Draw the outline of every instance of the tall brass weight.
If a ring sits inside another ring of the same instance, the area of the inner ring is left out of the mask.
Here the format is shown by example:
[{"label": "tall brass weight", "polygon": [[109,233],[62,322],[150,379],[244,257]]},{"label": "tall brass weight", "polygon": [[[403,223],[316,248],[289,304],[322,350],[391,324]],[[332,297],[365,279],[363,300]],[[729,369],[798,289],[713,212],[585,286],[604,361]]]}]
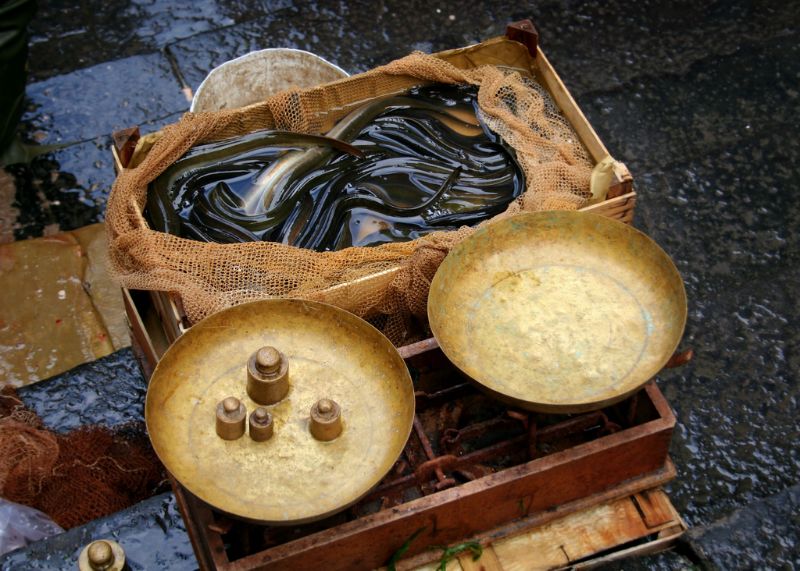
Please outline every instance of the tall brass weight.
[{"label": "tall brass weight", "polygon": [[265,346],[256,351],[249,359],[247,365],[247,392],[251,399],[260,405],[270,405],[281,401],[289,391],[288,362],[284,354],[273,347]]}]

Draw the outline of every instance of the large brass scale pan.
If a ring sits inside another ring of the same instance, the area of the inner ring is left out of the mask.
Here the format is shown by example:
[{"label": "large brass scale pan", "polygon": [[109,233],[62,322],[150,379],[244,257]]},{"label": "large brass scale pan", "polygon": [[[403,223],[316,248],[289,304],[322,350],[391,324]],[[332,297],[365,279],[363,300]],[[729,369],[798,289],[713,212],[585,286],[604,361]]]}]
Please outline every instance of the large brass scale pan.
[{"label": "large brass scale pan", "polygon": [[651,239],[626,224],[600,216],[576,212],[542,212],[514,216],[483,227],[453,248],[438,270],[431,285],[428,306],[429,324],[444,353],[453,363],[490,393],[512,404],[537,412],[570,413],[596,409],[617,402],[638,389],[662,368],[675,351],[683,333],[687,311],[684,285],[672,261]]},{"label": "large brass scale pan", "polygon": [[[240,518],[273,525],[309,522],[334,513],[357,501],[384,477],[401,453],[412,428],[414,409],[413,387],[407,368],[397,351],[383,335],[361,319],[329,305],[295,300],[269,300],[245,304],[221,311],[195,325],[169,348],[155,369],[147,395],[145,413],[148,431],[156,453],[173,476],[190,492],[213,507]],[[264,345],[282,352],[288,365],[289,392],[276,404],[265,406],[272,416],[272,436],[260,442],[251,437],[252,430],[230,441],[218,436],[215,421],[219,403],[232,395],[251,413],[258,407],[247,392],[247,362]],[[324,398],[340,406],[342,432],[331,440],[319,440],[310,429],[310,409]]]}]

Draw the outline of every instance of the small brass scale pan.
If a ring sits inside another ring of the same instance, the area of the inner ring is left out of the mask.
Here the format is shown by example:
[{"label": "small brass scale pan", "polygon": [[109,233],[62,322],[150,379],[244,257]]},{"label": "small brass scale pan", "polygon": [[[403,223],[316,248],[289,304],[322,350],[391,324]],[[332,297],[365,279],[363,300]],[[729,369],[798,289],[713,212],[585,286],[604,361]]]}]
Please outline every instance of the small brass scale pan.
[{"label": "small brass scale pan", "polygon": [[[276,299],[248,303],[221,311],[195,325],[169,348],[156,368],[148,389],[145,414],[152,445],[167,469],[192,495],[234,517],[269,525],[302,524],[327,517],[357,502],[386,475],[404,448],[414,420],[414,394],[409,372],[395,347],[370,324],[340,309],[315,302]],[[431,285],[428,306],[429,325],[446,356],[481,388],[513,406],[548,413],[573,413],[601,408],[625,398],[651,379],[671,357],[681,338],[686,320],[686,298],[681,278],[668,256],[648,237],[624,224],[599,216],[574,212],[544,212],[514,216],[485,226],[453,248],[438,270]]]},{"label": "small brass scale pan", "polygon": [[155,369],[147,392],[145,418],[153,447],[166,468],[192,494],[213,507],[238,518],[273,525],[306,523],[334,514],[359,500],[388,473],[406,444],[414,418],[414,390],[407,366],[389,340],[365,321],[343,310],[317,302],[275,299],[249,303],[223,310],[196,324],[170,347]]},{"label": "small brass scale pan", "polygon": [[484,226],[453,248],[434,275],[428,299],[428,314],[431,330],[448,359],[487,392],[514,406],[543,413],[577,413],[602,408],[626,398],[655,376],[673,355],[682,336],[687,318],[687,301],[682,279],[668,255],[649,237],[626,224],[598,215],[563,210],[516,215]]}]

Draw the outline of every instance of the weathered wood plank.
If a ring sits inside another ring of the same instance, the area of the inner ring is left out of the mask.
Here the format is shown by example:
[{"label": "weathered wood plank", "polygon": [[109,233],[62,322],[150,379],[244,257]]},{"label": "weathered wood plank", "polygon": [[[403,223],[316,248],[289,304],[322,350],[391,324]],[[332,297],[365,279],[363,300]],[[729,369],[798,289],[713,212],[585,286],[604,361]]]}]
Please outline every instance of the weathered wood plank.
[{"label": "weathered wood plank", "polygon": [[633,496],[633,500],[637,505],[641,513],[648,528],[655,528],[660,527],[667,523],[675,521],[675,513],[666,495],[660,490],[647,490],[639,493]]},{"label": "weathered wood plank", "polygon": [[568,565],[572,562],[646,536],[650,533],[633,501],[629,497],[586,509],[520,535],[495,542],[493,546],[504,571],[528,571],[538,569],[551,569]]},{"label": "weathered wood plank", "polygon": [[468,554],[459,555],[459,561],[464,571],[503,571],[502,566],[492,546],[485,546],[480,558],[474,562],[472,555]]},{"label": "weathered wood plank", "polygon": [[[589,569],[599,564],[633,556],[656,552],[665,549],[685,531],[685,526],[662,489],[652,489],[645,492],[584,506],[581,510],[558,517],[547,523],[533,525],[496,540],[490,535],[483,536],[480,542],[484,545],[483,556],[475,563],[467,552],[458,558],[464,571],[522,571],[564,569]],[[658,510],[669,515],[669,521],[661,522],[662,529],[655,539],[621,549],[619,547],[655,534],[653,528],[648,525],[635,497],[646,496],[661,506]],[[422,555],[399,562],[398,571],[431,569],[435,563],[431,556],[425,565],[419,565]]]}]

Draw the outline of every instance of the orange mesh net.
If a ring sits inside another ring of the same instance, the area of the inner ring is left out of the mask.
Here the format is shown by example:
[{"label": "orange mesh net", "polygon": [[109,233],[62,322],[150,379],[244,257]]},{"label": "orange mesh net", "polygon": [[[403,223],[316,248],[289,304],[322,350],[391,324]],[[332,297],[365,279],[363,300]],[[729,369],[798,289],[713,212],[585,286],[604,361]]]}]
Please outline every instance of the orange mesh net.
[{"label": "orange mesh net", "polygon": [[25,408],[12,389],[8,387],[0,391],[0,495],[9,500],[39,509],[65,529],[77,526],[127,507],[152,496],[163,486],[165,479],[163,469],[151,448],[142,426],[127,425],[113,430],[98,426],[82,428],[63,435],[46,430],[37,416]]},{"label": "orange mesh net", "polygon": [[[484,122],[514,148],[526,177],[526,191],[495,219],[524,211],[581,208],[590,196],[591,159],[567,120],[562,116],[549,94],[529,72],[535,67],[525,47],[502,38],[438,56],[415,53],[374,70],[323,86],[283,92],[249,108],[186,115],[177,123],[166,127],[140,162],[120,174],[109,198],[106,216],[112,274],[127,288],[175,292],[180,296],[190,321],[195,322],[226,307],[263,298],[290,297],[324,301],[341,306],[378,326],[396,345],[411,342],[420,331],[414,324],[424,323],[429,284],[437,268],[450,249],[474,230],[466,227],[456,231],[434,233],[413,241],[329,252],[316,252],[269,242],[226,244],[202,243],[151,230],[143,217],[148,184],[193,146],[266,128],[323,134],[352,109],[373,98],[430,83],[469,84],[478,86],[478,102]],[[373,288],[375,275],[390,275]],[[475,65],[477,61],[504,65]]]}]

